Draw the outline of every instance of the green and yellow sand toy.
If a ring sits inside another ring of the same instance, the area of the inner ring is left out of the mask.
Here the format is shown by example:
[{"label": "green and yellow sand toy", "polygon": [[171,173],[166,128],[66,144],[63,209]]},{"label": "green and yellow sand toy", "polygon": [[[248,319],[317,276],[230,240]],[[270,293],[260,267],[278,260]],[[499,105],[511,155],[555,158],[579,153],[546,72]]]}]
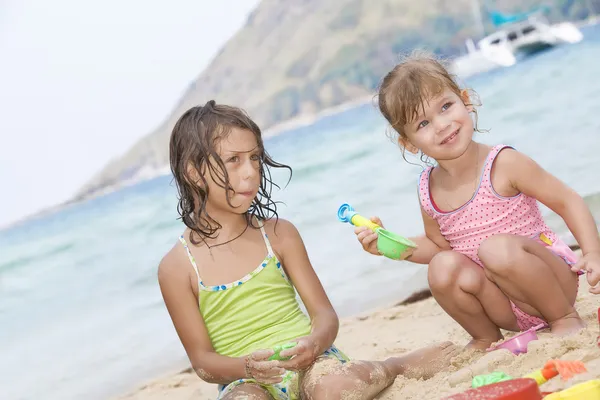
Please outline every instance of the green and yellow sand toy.
[{"label": "green and yellow sand toy", "polygon": [[365,226],[370,229],[378,235],[377,244],[378,251],[384,256],[394,260],[404,259],[412,254],[412,252],[417,246],[414,242],[404,237],[386,230],[368,219],[358,214],[351,205],[345,203],[340,206],[337,213],[339,221],[349,223],[355,226]]}]

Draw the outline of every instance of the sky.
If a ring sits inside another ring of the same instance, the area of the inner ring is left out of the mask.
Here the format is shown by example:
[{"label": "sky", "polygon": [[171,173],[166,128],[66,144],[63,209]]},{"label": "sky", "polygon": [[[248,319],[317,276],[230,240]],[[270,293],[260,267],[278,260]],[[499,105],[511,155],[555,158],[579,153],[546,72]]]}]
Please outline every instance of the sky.
[{"label": "sky", "polygon": [[242,26],[258,0],[85,0],[0,0],[0,227],[25,216],[68,199],[111,159],[121,155],[140,138],[155,128],[170,112],[190,82],[196,78],[230,37]]}]

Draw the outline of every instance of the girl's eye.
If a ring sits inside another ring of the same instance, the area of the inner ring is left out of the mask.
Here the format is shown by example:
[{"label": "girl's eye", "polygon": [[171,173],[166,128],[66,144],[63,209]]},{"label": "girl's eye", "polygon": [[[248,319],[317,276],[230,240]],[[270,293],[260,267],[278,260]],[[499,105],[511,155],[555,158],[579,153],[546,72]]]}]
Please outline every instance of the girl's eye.
[{"label": "girl's eye", "polygon": [[445,103],[442,107],[443,112],[444,111],[451,107],[452,103],[451,102],[447,102],[449,103]]},{"label": "girl's eye", "polygon": [[251,160],[256,161],[260,160],[261,157],[257,154],[255,154],[251,156]]},{"label": "girl's eye", "polygon": [[428,125],[428,121],[422,121],[417,127],[417,129],[419,129],[423,128]]},{"label": "girl's eye", "polygon": [[235,162],[239,161],[239,156],[233,156],[229,158],[228,161],[229,162]]}]

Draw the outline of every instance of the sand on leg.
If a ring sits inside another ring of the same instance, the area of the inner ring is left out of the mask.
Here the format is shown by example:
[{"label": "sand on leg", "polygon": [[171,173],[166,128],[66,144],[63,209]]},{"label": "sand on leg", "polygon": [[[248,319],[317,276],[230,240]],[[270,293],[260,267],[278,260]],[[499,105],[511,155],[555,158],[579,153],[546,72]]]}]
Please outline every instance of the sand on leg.
[{"label": "sand on leg", "polygon": [[273,398],[265,389],[254,383],[246,383],[235,386],[229,393],[222,397],[222,400],[273,400]]},{"label": "sand on leg", "polygon": [[364,400],[372,399],[392,384],[397,376],[401,374],[408,377],[428,379],[450,365],[450,359],[461,350],[450,342],[446,342],[417,350],[398,357],[393,357],[383,361],[350,361],[343,364],[335,358],[322,358],[317,360],[313,366],[303,373],[300,378],[300,388],[303,398],[310,400],[318,400],[322,399],[333,400],[341,399]]}]

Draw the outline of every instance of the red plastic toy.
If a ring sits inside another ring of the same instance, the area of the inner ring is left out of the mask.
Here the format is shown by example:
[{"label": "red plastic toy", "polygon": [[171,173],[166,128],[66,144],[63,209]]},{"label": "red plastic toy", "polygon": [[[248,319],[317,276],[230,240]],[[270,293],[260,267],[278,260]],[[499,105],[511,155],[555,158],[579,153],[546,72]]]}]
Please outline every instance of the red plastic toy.
[{"label": "red plastic toy", "polygon": [[475,399],[480,400],[542,400],[543,397],[535,380],[528,378],[519,378],[484,386],[447,397],[442,400],[471,400]]}]

